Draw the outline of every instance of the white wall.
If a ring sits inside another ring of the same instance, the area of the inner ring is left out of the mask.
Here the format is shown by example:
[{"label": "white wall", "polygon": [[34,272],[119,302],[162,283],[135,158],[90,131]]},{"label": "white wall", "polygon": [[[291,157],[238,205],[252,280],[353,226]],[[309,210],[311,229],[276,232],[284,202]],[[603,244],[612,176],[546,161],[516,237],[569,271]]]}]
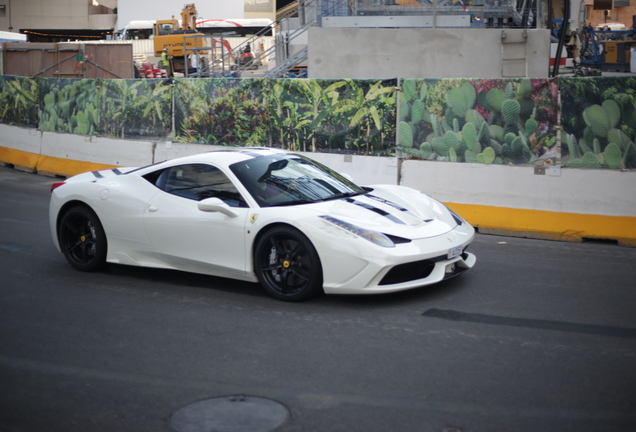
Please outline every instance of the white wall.
[{"label": "white wall", "polygon": [[552,174],[548,168],[543,175],[536,175],[533,166],[495,165],[423,161],[405,161],[402,168],[402,184],[415,188],[446,202],[492,206],[497,207],[583,214],[600,214],[608,216],[636,216],[636,171],[563,168],[557,167]]},{"label": "white wall", "polygon": [[98,14],[94,15],[89,15],[89,29],[100,29],[109,30],[114,28],[116,24],[117,15],[113,14]]},{"label": "white wall", "polygon": [[11,25],[16,32],[21,29],[89,29],[89,4],[88,0],[66,0],[62,1],[48,0],[12,0],[10,3],[6,0],[1,2],[7,6],[7,16],[0,18],[0,30],[8,30],[9,24],[9,13],[11,16]]},{"label": "white wall", "polygon": [[[378,79],[395,77],[414,78],[498,78],[508,76],[525,76],[533,78],[547,78],[549,74],[549,30],[521,29],[488,29],[436,28],[331,28],[311,27],[308,34],[309,50],[308,66],[310,78],[335,78]],[[510,58],[520,56],[529,60],[512,68],[516,72],[520,69],[523,74],[504,72],[511,70],[504,62],[503,56]],[[526,44],[507,44],[505,50],[502,41],[514,40],[527,40]]]},{"label": "white wall", "polygon": [[[184,4],[191,2],[195,3],[200,17],[208,19],[244,18],[244,0],[207,0],[203,1],[189,0],[180,2],[172,0],[118,0],[116,3],[118,15],[90,15],[92,2],[88,0],[19,0],[1,1],[0,3],[6,5],[7,12],[5,17],[0,17],[0,30],[7,31],[11,25],[16,32],[21,29],[94,29],[111,28],[116,24],[112,21],[117,18],[117,29],[121,28],[128,22],[132,20],[157,19],[170,19],[173,15],[179,19]],[[101,2],[107,7],[112,6],[115,2]]]},{"label": "white wall", "polygon": [[118,10],[117,29],[123,28],[127,22],[134,20],[155,20],[170,19],[174,15],[176,19],[180,19],[180,15],[185,3],[195,3],[198,13],[199,18],[206,19],[235,19],[244,18],[244,0],[214,0],[196,1],[196,0],[177,2],[173,0],[119,0],[118,5]]},{"label": "white wall", "polygon": [[92,137],[51,132],[41,132],[42,136],[41,145],[41,155],[62,159],[69,159],[77,161],[84,161],[99,164],[122,166],[144,166],[153,163],[153,156],[154,144],[150,142],[132,142],[125,140]]},{"label": "white wall", "polygon": [[[150,142],[134,141],[106,138],[101,138],[78,135],[39,131],[35,129],[25,128],[0,124],[0,147],[38,155],[47,156],[64,160],[87,162],[99,164],[126,166],[143,166],[153,163],[155,143]],[[32,167],[18,167],[28,170]],[[58,171],[51,174],[60,174]]]}]

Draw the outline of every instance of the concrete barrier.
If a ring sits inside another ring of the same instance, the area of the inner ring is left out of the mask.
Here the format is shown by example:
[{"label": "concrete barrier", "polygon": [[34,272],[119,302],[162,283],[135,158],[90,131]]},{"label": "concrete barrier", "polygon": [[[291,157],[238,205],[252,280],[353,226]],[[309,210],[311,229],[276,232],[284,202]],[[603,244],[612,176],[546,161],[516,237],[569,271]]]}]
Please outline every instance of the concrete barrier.
[{"label": "concrete barrier", "polygon": [[[536,171],[534,166],[513,166],[407,160],[401,163],[395,158],[319,153],[306,154],[337,171],[349,174],[358,184],[400,183],[436,197],[454,209],[481,232],[566,241],[582,241],[588,239],[608,239],[630,247],[636,245],[636,171],[605,170],[542,167]],[[83,172],[119,166],[141,166],[185,155],[217,149],[222,147],[166,142],[149,142],[122,140],[45,132],[0,124],[0,161],[20,169],[47,175],[70,176]]]},{"label": "concrete barrier", "polygon": [[70,176],[88,171],[110,168],[118,166],[143,166],[153,163],[155,144],[150,142],[112,139],[51,132],[42,132],[37,130],[4,125],[0,124],[0,161],[12,165],[21,170],[40,173],[45,175]]},{"label": "concrete barrier", "polygon": [[623,245],[636,246],[636,171],[539,167],[527,166],[495,165],[420,161],[405,161],[402,170],[402,185],[413,187],[435,197],[448,204],[483,233],[503,234],[507,235],[568,241],[580,241],[588,239],[605,239],[614,240]]}]

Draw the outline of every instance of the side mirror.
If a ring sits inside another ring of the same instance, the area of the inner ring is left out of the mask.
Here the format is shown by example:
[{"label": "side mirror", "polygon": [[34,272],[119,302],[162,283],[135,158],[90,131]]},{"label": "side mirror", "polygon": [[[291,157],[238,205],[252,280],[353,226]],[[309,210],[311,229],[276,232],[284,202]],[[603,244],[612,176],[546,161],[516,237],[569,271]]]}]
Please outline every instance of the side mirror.
[{"label": "side mirror", "polygon": [[198,205],[198,209],[204,212],[219,212],[233,218],[238,216],[228,205],[218,198],[209,198],[199,201]]}]

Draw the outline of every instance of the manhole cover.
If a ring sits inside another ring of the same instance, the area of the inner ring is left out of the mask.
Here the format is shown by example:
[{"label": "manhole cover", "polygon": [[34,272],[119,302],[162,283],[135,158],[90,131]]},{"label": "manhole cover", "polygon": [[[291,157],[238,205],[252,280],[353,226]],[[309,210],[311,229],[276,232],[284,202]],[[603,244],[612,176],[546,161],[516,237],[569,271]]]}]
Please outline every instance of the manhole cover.
[{"label": "manhole cover", "polygon": [[169,422],[171,428],[179,432],[269,432],[283,424],[289,418],[289,412],[285,406],[277,402],[263,398],[243,396],[231,396],[204,400],[185,406],[172,415]]}]

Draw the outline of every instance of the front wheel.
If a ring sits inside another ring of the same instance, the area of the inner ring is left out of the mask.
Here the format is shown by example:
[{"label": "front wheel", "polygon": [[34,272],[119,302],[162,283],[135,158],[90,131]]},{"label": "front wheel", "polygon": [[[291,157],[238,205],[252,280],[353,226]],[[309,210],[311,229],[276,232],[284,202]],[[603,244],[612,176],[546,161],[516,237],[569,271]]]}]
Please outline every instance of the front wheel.
[{"label": "front wheel", "polygon": [[254,260],[255,271],[260,282],[269,294],[278,299],[286,301],[302,301],[310,298],[322,292],[322,285],[323,281],[321,264],[317,252],[307,237],[291,227],[281,226],[272,229],[265,233],[258,241],[255,249]]},{"label": "front wheel", "polygon": [[104,230],[97,216],[92,210],[84,206],[75,206],[66,211],[62,218],[59,229],[59,241],[61,249],[65,257],[70,264],[77,269],[83,271],[93,271],[98,269],[103,266],[106,260],[107,248],[107,242]]}]

